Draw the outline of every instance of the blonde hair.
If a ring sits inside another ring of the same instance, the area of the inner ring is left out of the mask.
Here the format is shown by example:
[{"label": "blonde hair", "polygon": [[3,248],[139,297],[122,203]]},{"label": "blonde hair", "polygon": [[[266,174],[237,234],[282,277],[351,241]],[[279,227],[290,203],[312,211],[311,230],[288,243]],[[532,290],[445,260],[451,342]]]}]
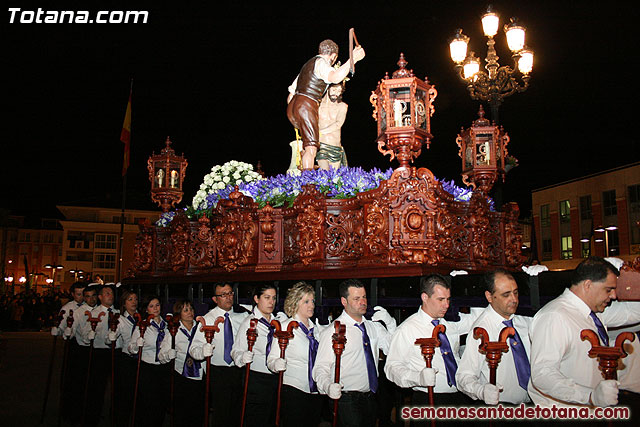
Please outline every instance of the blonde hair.
[{"label": "blonde hair", "polygon": [[284,304],[284,311],[287,316],[292,317],[296,314],[298,307],[299,303],[305,294],[311,294],[315,296],[314,288],[305,282],[301,281],[293,285],[289,290],[286,298]]}]

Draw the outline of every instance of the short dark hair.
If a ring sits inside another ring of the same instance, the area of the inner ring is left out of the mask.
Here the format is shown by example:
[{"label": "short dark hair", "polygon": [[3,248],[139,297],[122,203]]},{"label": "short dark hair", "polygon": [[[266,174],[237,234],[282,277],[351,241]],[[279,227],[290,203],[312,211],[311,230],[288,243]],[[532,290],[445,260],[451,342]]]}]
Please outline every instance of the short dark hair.
[{"label": "short dark hair", "polygon": [[232,289],[233,287],[230,283],[222,282],[218,282],[214,284],[214,296],[216,295],[218,287],[219,288],[221,288],[225,286],[230,286]]},{"label": "short dark hair", "polygon": [[100,285],[98,288],[98,294],[101,295],[104,290],[107,289],[107,288],[112,290],[115,296],[115,286],[113,285]]},{"label": "short dark hair", "polygon": [[[277,294],[277,287],[272,283],[264,283],[264,284],[256,286],[254,289],[253,294],[254,297],[260,298],[268,289],[275,289]],[[252,299],[252,302],[255,307],[255,300]]]},{"label": "short dark hair", "polygon": [[430,297],[433,294],[435,286],[438,285],[450,290],[451,286],[444,276],[437,274],[432,274],[430,275],[421,277],[420,282],[420,294],[425,293]]},{"label": "short dark hair", "polygon": [[327,40],[322,41],[319,45],[318,53],[321,55],[330,55],[334,53],[338,53],[339,49],[337,44],[333,41],[329,39],[325,39]]},{"label": "short dark hair", "polygon": [[153,295],[147,295],[144,297],[142,305],[139,306],[139,310],[138,311],[145,313],[145,317],[147,313],[148,315],[147,308],[149,304],[150,304],[152,300],[156,299],[160,302],[161,306],[162,304],[160,297],[156,295],[152,294]]},{"label": "short dark hair", "polygon": [[349,294],[349,288],[351,287],[360,288],[364,288],[364,284],[360,281],[356,279],[348,279],[340,283],[339,288],[339,294],[341,298],[343,298],[347,299]]},{"label": "short dark hair", "polygon": [[98,290],[96,286],[85,286],[83,290],[83,296],[85,292],[96,291],[96,295]]},{"label": "short dark hair", "polygon": [[608,274],[610,272],[618,276],[619,272],[617,268],[608,261],[601,257],[591,256],[580,263],[572,273],[571,282],[571,286],[576,285],[585,280],[590,280],[594,282],[600,282],[605,281]]},{"label": "short dark hair", "polygon": [[495,290],[495,281],[497,276],[500,275],[504,276],[514,281],[516,280],[511,273],[504,269],[499,268],[493,271],[486,272],[483,276],[483,281],[485,290],[492,294]]},{"label": "short dark hair", "polygon": [[70,292],[72,293],[76,290],[74,289],[84,289],[87,285],[87,283],[82,281],[76,281],[76,282],[72,284],[70,288]]}]

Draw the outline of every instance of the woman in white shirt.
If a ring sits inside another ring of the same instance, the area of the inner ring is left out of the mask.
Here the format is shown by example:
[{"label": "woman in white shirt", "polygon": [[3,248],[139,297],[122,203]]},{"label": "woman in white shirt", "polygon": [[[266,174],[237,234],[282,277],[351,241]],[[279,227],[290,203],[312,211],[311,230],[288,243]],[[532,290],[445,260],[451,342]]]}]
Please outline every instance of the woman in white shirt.
[{"label": "woman in white shirt", "polygon": [[136,426],[157,426],[162,425],[168,405],[169,389],[169,365],[160,363],[159,354],[161,342],[168,333],[165,322],[161,315],[161,304],[159,298],[151,295],[142,306],[146,311],[143,318],[152,315],[153,319],[141,338],[138,324],[135,329],[128,347],[130,353],[137,354],[141,346],[142,348],[140,375],[136,413]]},{"label": "woman in white shirt", "polygon": [[161,363],[168,363],[172,360],[175,360],[173,376],[174,376],[174,426],[201,426],[204,418],[204,388],[203,375],[206,364],[195,360],[189,355],[189,349],[196,332],[200,324],[194,321],[195,311],[190,300],[178,300],[173,307],[173,315],[180,320],[179,328],[175,336],[175,349],[172,349],[172,338],[170,334],[166,334],[161,346],[159,357]]},{"label": "woman in white shirt", "polygon": [[[253,294],[254,307],[251,315],[246,318],[242,323],[235,338],[231,354],[237,367],[242,367],[251,362],[245,414],[245,427],[251,427],[255,426],[266,427],[274,425],[275,419],[275,400],[277,384],[277,377],[267,368],[266,357],[271,347],[274,329],[270,324],[276,303],[276,287],[272,284],[266,284],[256,287]],[[252,318],[258,319],[256,330],[258,335],[252,350],[248,351],[247,332]]]},{"label": "woman in white shirt", "polygon": [[133,290],[124,290],[120,298],[119,303],[120,314],[118,327],[116,332],[117,346],[122,350],[117,352],[118,356],[118,362],[116,366],[116,389],[117,425],[128,425],[131,412],[131,406],[133,399],[137,361],[136,356],[129,353],[128,347],[136,325],[136,321],[134,316],[137,312],[138,304],[138,296]]},{"label": "woman in white shirt", "polygon": [[322,401],[311,375],[318,347],[317,332],[311,318],[314,314],[315,304],[315,293],[313,287],[304,282],[298,282],[289,290],[284,303],[284,312],[292,318],[281,323],[284,331],[291,321],[297,321],[299,326],[293,330],[294,338],[290,340],[286,350],[284,359],[280,358],[280,350],[275,336],[268,357],[268,368],[275,372],[284,371],[281,398],[281,425],[285,427],[306,425],[311,426],[317,426],[320,421]]}]

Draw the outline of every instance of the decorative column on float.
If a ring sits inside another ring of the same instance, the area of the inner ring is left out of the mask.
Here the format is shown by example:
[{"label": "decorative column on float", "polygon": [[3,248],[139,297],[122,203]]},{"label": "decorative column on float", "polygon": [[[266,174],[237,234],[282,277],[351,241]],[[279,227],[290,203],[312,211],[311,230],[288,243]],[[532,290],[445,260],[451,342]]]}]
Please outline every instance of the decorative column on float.
[{"label": "decorative column on float", "polygon": [[151,183],[151,197],[153,201],[159,204],[163,212],[167,212],[182,200],[183,192],[182,187],[188,162],[183,155],[177,156],[174,150],[170,147],[172,143],[168,136],[165,143],[165,148],[157,155],[154,153],[149,157],[147,165],[149,173],[149,179]]},{"label": "decorative column on float", "polygon": [[394,72],[391,77],[386,73],[371,96],[370,101],[374,109],[373,116],[377,123],[377,141],[379,151],[384,155],[390,155],[390,161],[397,157],[401,168],[407,168],[414,159],[420,155],[423,145],[429,146],[432,135],[430,131],[430,119],[434,112],[433,102],[438,94],[435,87],[430,84],[426,76],[424,81],[414,76],[413,71],[406,69],[407,62],[401,52],[398,63],[399,69]]}]

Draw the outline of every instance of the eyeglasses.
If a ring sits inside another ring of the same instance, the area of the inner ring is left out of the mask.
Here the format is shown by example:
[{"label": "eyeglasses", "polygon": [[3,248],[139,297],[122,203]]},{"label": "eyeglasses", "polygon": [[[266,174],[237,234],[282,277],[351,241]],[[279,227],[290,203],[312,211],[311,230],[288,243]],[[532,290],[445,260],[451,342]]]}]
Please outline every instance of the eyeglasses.
[{"label": "eyeglasses", "polygon": [[213,296],[218,297],[222,297],[226,298],[235,296],[233,291],[230,292],[226,292],[221,294],[215,295]]}]

